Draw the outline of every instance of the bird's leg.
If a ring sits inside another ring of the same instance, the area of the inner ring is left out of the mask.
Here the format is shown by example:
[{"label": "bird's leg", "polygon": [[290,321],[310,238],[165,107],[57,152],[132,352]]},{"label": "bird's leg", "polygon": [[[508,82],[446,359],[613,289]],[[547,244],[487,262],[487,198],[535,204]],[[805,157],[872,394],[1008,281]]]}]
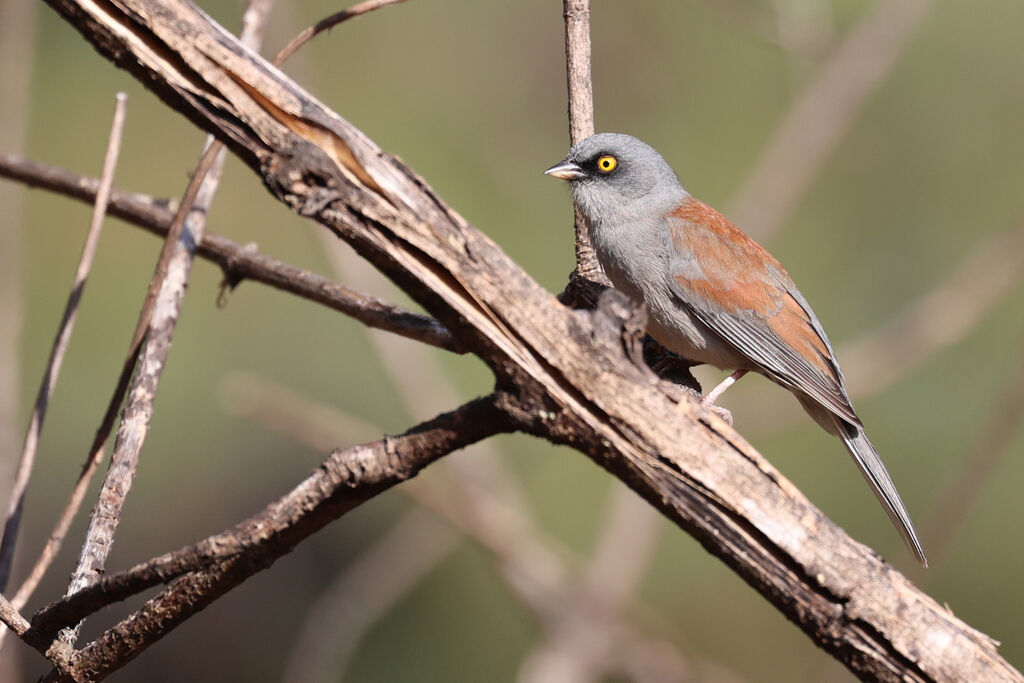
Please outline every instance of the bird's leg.
[{"label": "bird's leg", "polygon": [[710,392],[701,399],[701,405],[718,415],[730,425],[733,425],[733,419],[730,411],[722,407],[715,404],[715,402],[729,387],[746,374],[748,370],[742,369],[736,371],[724,380]]},{"label": "bird's leg", "polygon": [[731,386],[749,372],[745,369],[739,369],[725,379],[709,393],[703,397],[701,402],[705,406],[713,406],[721,395]]}]

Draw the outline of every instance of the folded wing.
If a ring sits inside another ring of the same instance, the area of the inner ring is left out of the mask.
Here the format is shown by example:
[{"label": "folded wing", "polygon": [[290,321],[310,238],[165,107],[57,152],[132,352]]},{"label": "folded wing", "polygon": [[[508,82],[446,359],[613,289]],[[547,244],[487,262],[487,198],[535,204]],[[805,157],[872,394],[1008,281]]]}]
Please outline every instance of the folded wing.
[{"label": "folded wing", "polygon": [[815,315],[784,269],[775,258],[711,207],[691,198],[666,218],[673,249],[671,267],[674,293],[703,323],[754,363],[756,369],[784,386],[807,395],[850,424],[860,425],[843,385],[843,380],[829,341]]}]

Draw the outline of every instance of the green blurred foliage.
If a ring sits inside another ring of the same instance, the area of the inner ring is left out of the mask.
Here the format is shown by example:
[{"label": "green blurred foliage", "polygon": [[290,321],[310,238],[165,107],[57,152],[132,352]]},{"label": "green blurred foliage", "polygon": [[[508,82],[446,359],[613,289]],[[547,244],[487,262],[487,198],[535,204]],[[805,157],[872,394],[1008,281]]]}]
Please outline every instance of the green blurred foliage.
[{"label": "green blurred foliage", "polygon": [[[1024,216],[1024,88],[1022,84],[1024,5],[1017,0],[942,1],[934,9],[770,246],[794,276],[838,346],[880,325],[939,282],[985,238],[1012,227]],[[540,174],[567,149],[561,3],[418,0],[348,24],[318,38],[285,69],[310,91],[428,179],[449,203],[502,246],[548,289],[559,291],[572,267],[571,210],[566,187]],[[120,568],[214,532],[253,512],[298,481],[325,456],[226,412],[218,389],[225,376],[242,369],[266,377],[396,433],[411,421],[358,324],[327,310],[248,282],[216,307],[220,272],[198,262],[160,392],[155,419],[109,567]],[[786,2],[678,2],[593,2],[594,68],[598,129],[631,132],[660,148],[692,193],[724,209],[797,93],[815,73],[822,56],[789,54],[742,19],[747,15],[771,18]],[[156,645],[111,681],[280,681],[304,618],[331,581],[411,507],[407,498],[392,491],[342,519]],[[27,154],[35,159],[95,175],[101,162],[115,90],[130,92],[129,114],[117,183],[126,189],[162,196],[179,196],[201,146],[200,132],[105,60],[47,8],[39,12],[34,56]],[[858,407],[920,526],[991,418],[1002,388],[1021,365],[1024,319],[1019,285],[964,339]],[[341,681],[509,681],[544,630],[535,615],[515,597],[487,552],[465,543],[367,633]],[[38,551],[75,476],[120,366],[159,244],[133,227],[109,221],[43,441],[26,513],[17,579]],[[637,600],[687,658],[720,663],[747,680],[845,680],[849,678],[756,594],[685,534],[667,524]],[[926,574],[932,594],[969,622],[1004,643],[1002,653],[1019,667],[1024,663],[1021,520],[1024,435],[1019,429],[1005,458],[951,539],[951,556]],[[22,405],[27,415],[84,234],[89,207],[34,191],[26,202]],[[838,444],[803,418],[792,428],[746,436],[838,523],[905,569],[913,563]],[[613,481],[581,455],[516,435],[495,440],[524,486],[546,531],[583,555],[592,549]],[[210,217],[210,229],[304,267],[330,274],[314,225],[297,218],[265,194],[252,172],[232,161]],[[324,1],[306,0],[276,6],[264,51],[276,50],[296,31],[339,8]],[[488,391],[489,375],[476,361],[436,354],[439,364],[465,398]],[[60,595],[85,523],[81,520],[32,609]],[[835,0],[823,10],[839,40],[875,3]],[[203,9],[235,31],[242,4],[209,1]],[[789,401],[760,379],[749,379],[731,392]],[[128,611],[120,606],[89,621],[86,636]],[[41,670],[35,653],[10,643],[29,674]]]}]

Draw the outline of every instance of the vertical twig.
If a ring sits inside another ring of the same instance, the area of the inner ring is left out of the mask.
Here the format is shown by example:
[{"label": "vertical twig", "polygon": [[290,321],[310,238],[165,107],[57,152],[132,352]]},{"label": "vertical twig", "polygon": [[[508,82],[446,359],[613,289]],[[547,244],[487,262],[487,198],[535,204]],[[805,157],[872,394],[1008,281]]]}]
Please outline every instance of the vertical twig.
[{"label": "vertical twig", "polygon": [[[125,368],[134,365],[137,356],[138,373],[134,379],[124,409],[108,471],[92,514],[81,553],[67,590],[69,596],[90,584],[102,573],[118,526],[125,497],[133,482],[140,454],[153,414],[155,397],[176,326],[196,249],[205,231],[206,213],[216,193],[225,157],[224,145],[207,136],[205,150],[198,163],[167,236],[150,284]],[[266,20],[273,3],[269,0],[252,0],[248,6],[243,21],[242,41],[254,49],[258,48]],[[70,645],[76,640],[79,626],[62,631],[60,637],[63,643]],[[102,445],[89,457],[92,463],[102,451]],[[123,371],[118,389],[132,373]]]},{"label": "vertical twig", "polygon": [[[591,70],[590,0],[563,0],[563,14],[565,22],[565,47],[566,55],[570,144],[574,144],[594,134],[593,90]],[[609,284],[594,254],[589,235],[589,229],[578,207],[574,207],[575,225],[576,270],[573,279],[580,278],[605,284]]]},{"label": "vertical twig", "polygon": [[114,111],[98,190],[88,233],[80,257],[74,279],[43,376],[25,437],[5,522],[3,536],[0,546],[0,592],[6,591],[18,535],[25,495],[33,470],[36,452],[50,397],[56,385],[75,324],[82,294],[92,267],[107,208],[120,148],[125,116],[126,93],[117,93]]},{"label": "vertical twig", "polygon": [[568,111],[570,131],[570,143],[574,144],[594,134],[594,107],[591,62],[590,9],[588,0],[563,0],[563,12],[565,23],[565,41],[567,72],[568,100]]},{"label": "vertical twig", "polygon": [[[109,466],[90,520],[80,557],[68,586],[67,595],[71,595],[92,583],[104,572],[106,559],[111,549],[125,498],[133,483],[139,456],[152,417],[158,384],[170,349],[171,339],[179,314],[195,247],[200,239],[205,222],[204,211],[197,203],[199,195],[208,184],[203,179],[210,180],[215,188],[219,178],[208,174],[223,156],[223,145],[215,142],[208,145],[187,188],[154,272],[124,368],[137,367],[137,374],[129,383],[119,383],[127,397]],[[62,631],[60,640],[72,645],[78,636],[76,628]],[[98,434],[96,441],[100,446],[91,453],[90,462],[98,459],[107,436]],[[122,378],[131,377],[132,372],[122,372]],[[212,192],[202,192],[208,200],[212,197]]]},{"label": "vertical twig", "polygon": [[[615,599],[610,601],[609,612],[614,613],[625,603],[651,557],[654,539],[661,522],[657,513],[631,491],[616,491],[616,504],[610,506],[597,548],[589,566],[590,590],[581,592],[575,599],[569,599],[557,620],[547,626],[547,638],[525,657],[520,673],[522,680],[552,680],[569,671],[581,680],[588,680],[614,663],[608,652],[615,637],[599,624],[591,624],[585,603],[590,595],[604,594],[595,584],[608,581],[617,587]],[[591,68],[590,13],[589,0],[563,0],[570,137],[572,145],[595,133]],[[578,207],[574,206],[575,216],[577,268],[570,281],[570,290],[581,278],[610,285],[595,257],[589,236],[589,228]],[[618,551],[627,540],[636,542],[633,552],[623,554]]]}]

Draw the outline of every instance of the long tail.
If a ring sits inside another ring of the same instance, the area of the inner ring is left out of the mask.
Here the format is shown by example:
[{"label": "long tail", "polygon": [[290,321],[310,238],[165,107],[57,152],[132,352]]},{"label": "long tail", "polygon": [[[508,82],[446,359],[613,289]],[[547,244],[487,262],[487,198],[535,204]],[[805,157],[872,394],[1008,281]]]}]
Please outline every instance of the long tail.
[{"label": "long tail", "polygon": [[907,511],[883,462],[861,427],[847,423],[840,418],[834,417],[839,434],[858,467],[889,516],[905,543],[923,567],[927,567],[928,563],[913,524]]}]

